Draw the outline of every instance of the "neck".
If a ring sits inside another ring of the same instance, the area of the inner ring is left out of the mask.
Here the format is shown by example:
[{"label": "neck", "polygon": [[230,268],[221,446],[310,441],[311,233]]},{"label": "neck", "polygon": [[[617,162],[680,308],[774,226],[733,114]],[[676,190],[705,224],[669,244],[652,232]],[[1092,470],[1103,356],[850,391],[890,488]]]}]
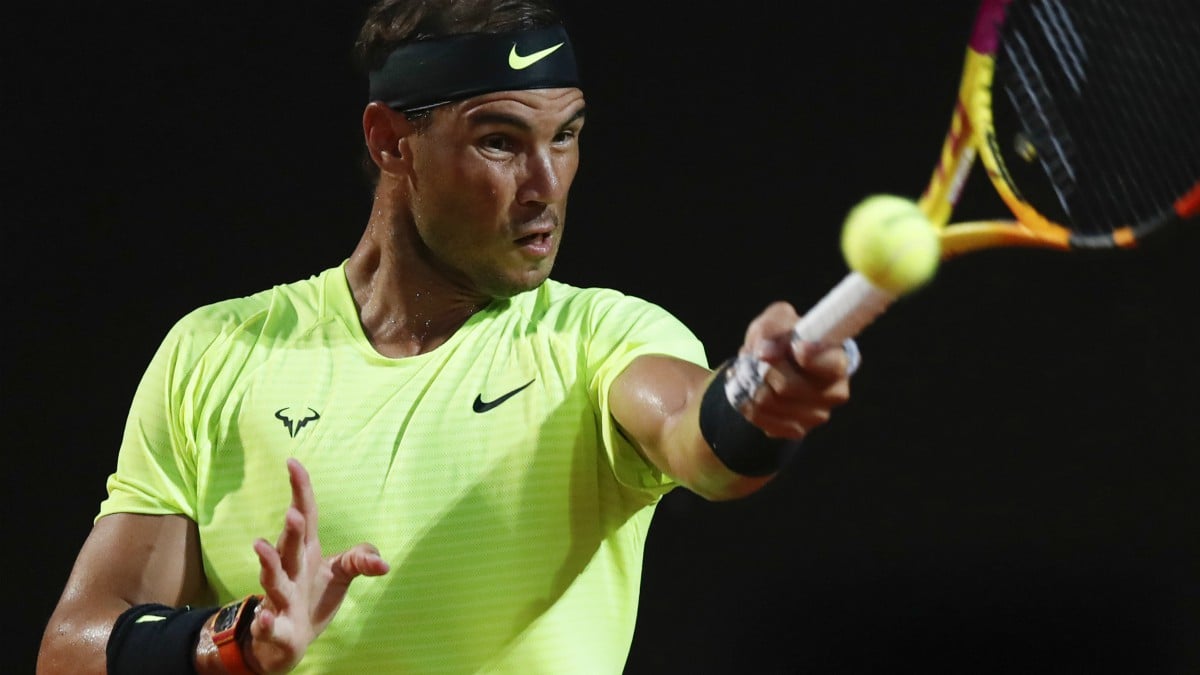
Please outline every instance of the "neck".
[{"label": "neck", "polygon": [[421,245],[407,213],[395,207],[394,201],[381,191],[376,196],[371,218],[362,237],[347,263],[346,275],[365,335],[379,353],[394,358],[418,355],[431,351],[445,342],[474,314],[490,302],[489,298],[468,296],[448,282],[419,253]]}]

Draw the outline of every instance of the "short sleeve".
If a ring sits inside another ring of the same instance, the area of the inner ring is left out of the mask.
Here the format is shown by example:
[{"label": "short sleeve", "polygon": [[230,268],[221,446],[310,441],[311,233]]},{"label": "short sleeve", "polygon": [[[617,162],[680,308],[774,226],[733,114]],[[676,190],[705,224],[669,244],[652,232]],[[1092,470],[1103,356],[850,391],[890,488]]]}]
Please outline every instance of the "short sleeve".
[{"label": "short sleeve", "polygon": [[195,520],[196,486],[195,442],[188,430],[194,411],[188,403],[188,377],[195,366],[192,346],[196,343],[190,320],[186,318],[173,327],[156,352],[139,383],[128,414],[115,471],[107,480],[107,497],[102,503],[97,518],[120,512],[154,515],[183,514]]},{"label": "short sleeve", "polygon": [[672,356],[708,368],[708,363],[703,345],[689,328],[663,308],[647,301],[615,293],[598,304],[593,315],[592,332],[588,345],[589,391],[596,403],[604,448],[617,480],[625,486],[657,496],[667,492],[676,486],[674,480],[649,463],[619,429],[611,413],[609,395],[613,383],[629,364],[639,356],[652,354]]}]

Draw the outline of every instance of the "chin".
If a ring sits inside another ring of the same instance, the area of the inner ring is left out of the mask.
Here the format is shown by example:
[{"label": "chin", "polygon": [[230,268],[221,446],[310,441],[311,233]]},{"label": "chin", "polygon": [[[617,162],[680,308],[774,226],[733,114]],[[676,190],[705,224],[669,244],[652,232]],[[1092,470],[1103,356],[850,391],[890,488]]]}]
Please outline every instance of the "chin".
[{"label": "chin", "polygon": [[533,290],[541,286],[549,276],[549,270],[541,271],[531,271],[516,278],[510,278],[496,281],[492,286],[490,295],[495,298],[509,298],[522,293]]}]

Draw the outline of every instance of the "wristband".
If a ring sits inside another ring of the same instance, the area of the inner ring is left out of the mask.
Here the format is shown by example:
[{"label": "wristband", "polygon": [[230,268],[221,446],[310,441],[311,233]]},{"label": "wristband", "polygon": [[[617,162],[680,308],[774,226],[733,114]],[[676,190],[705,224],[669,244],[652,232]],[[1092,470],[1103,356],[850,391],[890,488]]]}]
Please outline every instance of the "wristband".
[{"label": "wristband", "polygon": [[747,476],[765,476],[777,472],[796,452],[801,444],[801,440],[768,437],[763,431],[748,421],[730,401],[726,393],[726,382],[732,375],[731,362],[726,362],[719,369],[704,393],[699,414],[699,424],[702,435],[720,461],[733,472]]},{"label": "wristband", "polygon": [[217,612],[216,608],[193,609],[189,607],[175,608],[160,604],[142,604],[130,608],[117,617],[106,646],[106,664],[109,675],[130,675],[148,673],[161,673],[165,675],[195,675],[195,652],[199,634],[206,621]]}]

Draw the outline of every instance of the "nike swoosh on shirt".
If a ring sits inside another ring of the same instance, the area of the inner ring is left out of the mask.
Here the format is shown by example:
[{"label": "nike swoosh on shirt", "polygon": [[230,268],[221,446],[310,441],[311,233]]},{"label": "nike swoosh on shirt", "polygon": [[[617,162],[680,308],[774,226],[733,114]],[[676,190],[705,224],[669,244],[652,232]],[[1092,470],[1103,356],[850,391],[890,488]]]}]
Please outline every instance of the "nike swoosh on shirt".
[{"label": "nike swoosh on shirt", "polygon": [[514,70],[521,70],[529,67],[548,56],[566,43],[560,43],[533,53],[523,56],[518,54],[516,44],[513,45],[508,58],[508,65]]},{"label": "nike swoosh on shirt", "polygon": [[481,393],[475,398],[472,408],[475,413],[483,413],[493,409],[506,401],[532,384],[536,378],[527,383],[491,401],[483,402]]}]

